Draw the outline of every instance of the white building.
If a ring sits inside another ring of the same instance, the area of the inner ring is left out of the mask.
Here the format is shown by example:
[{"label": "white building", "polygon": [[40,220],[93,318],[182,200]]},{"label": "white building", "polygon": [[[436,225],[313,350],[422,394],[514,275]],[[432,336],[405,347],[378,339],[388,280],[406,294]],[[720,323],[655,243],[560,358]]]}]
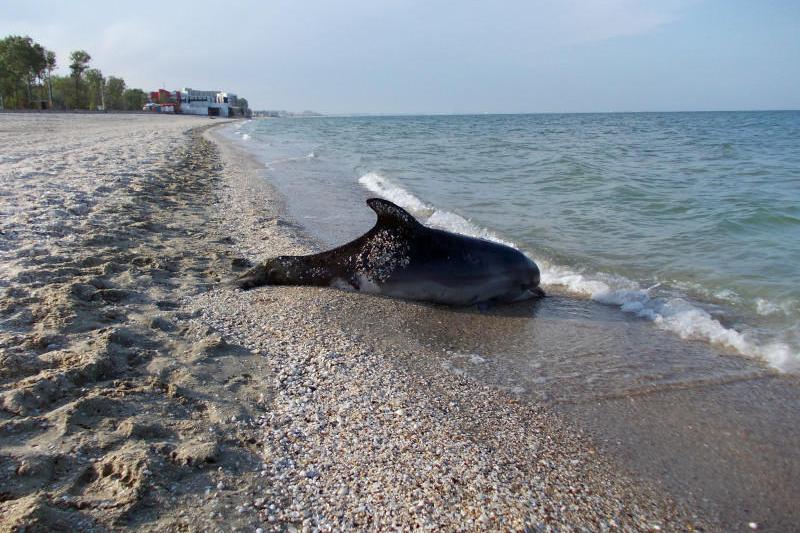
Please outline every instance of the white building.
[{"label": "white building", "polygon": [[238,104],[238,98],[236,94],[224,92],[217,92],[216,99],[217,103],[224,103],[235,108]]},{"label": "white building", "polygon": [[207,91],[185,88],[178,92],[180,93],[181,113],[190,114],[227,117],[232,115],[231,107],[235,107],[238,100],[235,94],[218,91]]}]

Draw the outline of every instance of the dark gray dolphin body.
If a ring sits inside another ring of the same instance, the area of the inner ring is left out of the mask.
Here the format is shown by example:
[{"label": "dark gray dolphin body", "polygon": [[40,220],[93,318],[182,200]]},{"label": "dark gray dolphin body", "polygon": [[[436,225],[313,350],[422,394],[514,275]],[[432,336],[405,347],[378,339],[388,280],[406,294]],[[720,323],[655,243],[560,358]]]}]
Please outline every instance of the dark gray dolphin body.
[{"label": "dark gray dolphin body", "polygon": [[456,305],[467,305],[484,302],[512,302],[544,295],[539,287],[540,273],[536,264],[518,250],[498,243],[425,227],[403,209],[386,200],[373,198],[366,202],[378,215],[377,223],[371,230],[354,241],[331,250],[308,256],[283,256],[270,259],[248,271],[236,283],[242,290],[263,285],[294,285],[327,286],[408,299]]}]

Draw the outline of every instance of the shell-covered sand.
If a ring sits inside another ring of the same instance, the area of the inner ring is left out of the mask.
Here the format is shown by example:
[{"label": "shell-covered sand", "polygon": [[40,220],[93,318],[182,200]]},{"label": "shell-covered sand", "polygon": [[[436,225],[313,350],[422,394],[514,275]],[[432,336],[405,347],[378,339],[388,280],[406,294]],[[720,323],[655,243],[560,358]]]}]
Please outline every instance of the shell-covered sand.
[{"label": "shell-covered sand", "polygon": [[314,252],[314,246],[284,214],[283,205],[256,164],[204,127],[215,122],[193,117],[132,115],[0,114],[0,459],[0,530],[296,531],[428,529],[501,531],[689,530],[703,527],[701,521],[651,488],[627,479],[581,435],[567,429],[553,413],[447,371],[425,347],[404,337],[372,339],[347,326],[402,309],[390,300],[328,289],[267,287],[241,293],[224,284],[254,261],[274,255]]}]

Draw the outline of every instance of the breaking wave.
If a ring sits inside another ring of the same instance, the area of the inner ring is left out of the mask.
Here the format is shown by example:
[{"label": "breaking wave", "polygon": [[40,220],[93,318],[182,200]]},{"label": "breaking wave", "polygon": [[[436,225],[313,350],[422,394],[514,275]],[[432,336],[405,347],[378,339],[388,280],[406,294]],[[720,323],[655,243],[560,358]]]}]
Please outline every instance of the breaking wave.
[{"label": "breaking wave", "polygon": [[[659,297],[652,294],[657,286],[643,288],[636,282],[621,276],[599,273],[585,273],[563,265],[554,264],[537,256],[533,250],[526,250],[488,230],[455,213],[438,208],[422,200],[409,191],[376,172],[369,172],[359,178],[359,183],[368,190],[407,209],[427,225],[466,235],[490,240],[517,248],[535,259],[541,270],[542,285],[562,287],[573,293],[603,304],[617,306],[624,312],[652,321],[657,327],[670,331],[685,339],[701,340],[733,349],[744,355],[761,359],[781,371],[800,371],[800,359],[795,349],[785,342],[760,342],[747,334],[725,326],[705,310],[687,299],[678,297]],[[768,314],[776,311],[773,305],[763,300],[758,303],[760,313]]]},{"label": "breaking wave", "polygon": [[359,178],[359,183],[370,191],[405,208],[410,211],[428,225],[462,234],[494,241],[511,246],[515,246],[512,242],[504,240],[494,233],[473,223],[457,214],[444,210],[439,209],[432,205],[424,202],[410,192],[395,184],[380,174],[370,171]]}]

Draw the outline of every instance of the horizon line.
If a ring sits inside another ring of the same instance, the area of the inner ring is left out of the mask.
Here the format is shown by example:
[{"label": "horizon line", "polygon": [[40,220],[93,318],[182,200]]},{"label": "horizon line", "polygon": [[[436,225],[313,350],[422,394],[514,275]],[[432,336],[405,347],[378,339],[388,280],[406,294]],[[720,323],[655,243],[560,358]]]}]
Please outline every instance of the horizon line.
[{"label": "horizon line", "polygon": [[[673,113],[741,113],[774,112],[799,112],[800,108],[778,108],[768,109],[720,109],[698,110],[620,110],[598,111],[530,111],[508,112],[352,112],[330,113],[310,110],[296,111],[288,111],[281,109],[253,109],[253,113],[264,112],[283,112],[296,114],[296,116],[282,118],[304,118],[376,116],[390,117],[411,116],[492,116],[515,115],[551,115],[622,114],[650,114]],[[306,112],[318,113],[316,116],[312,115],[302,116]]]}]

